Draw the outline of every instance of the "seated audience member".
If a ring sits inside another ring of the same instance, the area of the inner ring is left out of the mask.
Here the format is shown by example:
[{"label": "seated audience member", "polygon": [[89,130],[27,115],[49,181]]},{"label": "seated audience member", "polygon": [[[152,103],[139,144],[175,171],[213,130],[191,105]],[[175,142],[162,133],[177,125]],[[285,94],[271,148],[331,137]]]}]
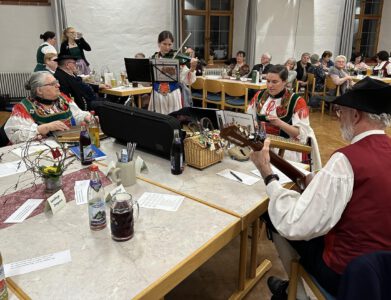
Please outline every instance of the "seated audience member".
[{"label": "seated audience member", "polygon": [[91,117],[90,113],[80,110],[73,100],[60,92],[58,81],[48,72],[34,72],[26,84],[26,89],[30,90],[31,96],[24,99],[19,103],[14,106],[10,117],[5,125],[4,129],[10,141],[14,144],[28,141],[28,140],[47,136],[50,132],[67,130],[72,125],[77,125],[84,121],[89,122]]},{"label": "seated audience member", "polygon": [[145,59],[145,57],[146,57],[144,53],[138,52],[140,53],[135,54],[135,56],[134,57],[138,59]]},{"label": "seated audience member", "polygon": [[332,54],[332,52],[327,50],[325,51],[324,51],[321,57],[320,61],[323,68],[326,72],[328,72],[330,68],[330,67],[334,66],[334,62],[331,60]]},{"label": "seated audience member", "polygon": [[376,54],[376,58],[378,63],[374,68],[373,71],[373,75],[378,75],[380,71],[382,72],[382,76],[387,77],[391,77],[391,64],[389,61],[389,56],[387,52],[385,51],[381,51]]},{"label": "seated audience member", "polygon": [[[310,73],[314,74],[315,82],[315,92],[322,92],[324,89],[324,85],[326,74],[324,69],[319,60],[319,55],[315,54],[312,54],[310,58],[311,62],[311,66],[308,69],[308,73]],[[320,96],[312,96],[312,94],[309,100],[309,106],[314,107],[319,107],[319,105],[322,99]]]},{"label": "seated audience member", "polygon": [[227,73],[228,76],[236,76],[237,73],[241,74],[240,75],[240,77],[245,76],[247,76],[249,73],[249,68],[248,63],[247,65],[245,61],[246,55],[247,54],[243,51],[238,51],[236,55],[236,63],[233,63],[229,65]]},{"label": "seated audience member", "polygon": [[[246,112],[252,114],[258,128],[265,129],[266,133],[283,137],[296,139],[302,143],[306,143],[309,137],[312,143],[312,151],[311,155],[313,160],[313,167],[318,170],[321,166],[320,156],[315,135],[310,125],[309,116],[309,111],[305,100],[297,94],[290,92],[286,87],[288,72],[287,68],[281,65],[275,65],[270,68],[266,78],[267,89],[258,91],[252,99]],[[292,151],[285,151],[285,158],[299,162],[308,159],[303,157],[301,153]]]},{"label": "seated audience member", "polygon": [[297,66],[296,70],[297,74],[297,77],[296,77],[299,83],[299,86],[306,86],[307,84],[307,75],[308,69],[311,65],[309,61],[310,61],[310,54],[308,53],[303,53],[301,57],[301,60],[297,62]]},{"label": "seated audience member", "polygon": [[40,38],[45,42],[41,44],[37,50],[36,58],[37,62],[37,64],[34,70],[34,72],[40,71],[44,71],[45,70],[44,59],[44,55],[48,53],[53,53],[57,55],[57,51],[55,47],[56,41],[55,33],[51,31],[46,31],[45,33],[40,35]]},{"label": "seated audience member", "polygon": [[340,55],[335,58],[335,65],[329,69],[329,74],[335,85],[340,86],[340,92],[341,96],[343,94],[354,84],[352,80],[352,76],[348,75],[346,71],[346,57],[342,55]]},{"label": "seated audience member", "polygon": [[[303,193],[285,189],[272,174],[269,152],[270,140],[266,140],[261,151],[251,153],[250,157],[265,180],[266,190],[270,200],[268,208],[268,214],[274,242],[285,268],[289,267],[290,260],[298,254],[302,265],[326,291],[335,296],[338,292],[341,276],[351,260],[364,254],[391,249],[391,177],[387,175],[391,165],[391,139],[384,130],[391,125],[391,86],[366,76],[349,91],[335,100],[342,136],[350,145],[337,150],[331,157],[325,167],[316,174]],[[286,298],[287,283],[274,277],[267,280],[276,300]],[[303,294],[297,295],[298,299],[308,299],[304,294],[304,290],[300,289]]]},{"label": "seated audience member", "polygon": [[103,84],[87,84],[83,82],[81,77],[77,76],[76,58],[68,55],[60,55],[57,59],[59,65],[54,75],[58,80],[60,84],[60,90],[69,97],[73,97],[76,104],[83,110],[96,110],[95,108],[103,99],[98,97],[96,93],[99,91],[99,88],[110,88],[110,86]]},{"label": "seated audience member", "polygon": [[44,71],[47,71],[50,72],[53,76],[58,66],[57,58],[57,54],[51,53],[46,53],[44,57],[44,63],[45,67]]},{"label": "seated audience member", "polygon": [[296,63],[296,59],[294,58],[288,58],[284,65],[286,67],[288,71],[287,88],[292,88],[293,82],[295,81],[297,74],[296,70],[295,72]]},{"label": "seated audience member", "polygon": [[311,66],[308,69],[308,73],[310,73],[314,74],[315,80],[315,91],[319,92],[323,91],[326,74],[321,64],[319,59],[319,55],[315,54],[312,54],[310,58],[311,62]]},{"label": "seated audience member", "polygon": [[355,73],[360,72],[366,72],[369,67],[368,64],[367,66],[363,60],[363,56],[360,53],[356,52],[354,53],[352,53],[351,60],[346,64],[347,69],[354,69]]},{"label": "seated audience member", "polygon": [[259,71],[260,75],[260,79],[263,78],[265,78],[268,71],[268,70],[274,65],[270,64],[272,57],[269,53],[265,52],[267,53],[263,53],[261,57],[261,63],[259,64],[254,65],[254,66],[248,76],[250,79],[252,75],[252,71],[257,70],[255,71]]}]

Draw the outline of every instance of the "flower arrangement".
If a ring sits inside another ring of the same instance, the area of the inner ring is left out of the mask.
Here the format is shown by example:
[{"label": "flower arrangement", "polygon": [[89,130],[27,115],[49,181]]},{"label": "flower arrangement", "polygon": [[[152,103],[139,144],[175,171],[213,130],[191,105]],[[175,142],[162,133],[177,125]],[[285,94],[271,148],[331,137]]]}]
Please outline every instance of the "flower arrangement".
[{"label": "flower arrangement", "polygon": [[[26,166],[27,170],[29,170],[33,173],[35,177],[48,178],[59,178],[63,174],[67,167],[71,164],[73,160],[66,164],[66,161],[70,156],[67,155],[67,147],[63,144],[55,144],[48,141],[35,141],[29,140],[26,144],[22,150],[22,159]],[[38,149],[37,152],[33,150]]]}]

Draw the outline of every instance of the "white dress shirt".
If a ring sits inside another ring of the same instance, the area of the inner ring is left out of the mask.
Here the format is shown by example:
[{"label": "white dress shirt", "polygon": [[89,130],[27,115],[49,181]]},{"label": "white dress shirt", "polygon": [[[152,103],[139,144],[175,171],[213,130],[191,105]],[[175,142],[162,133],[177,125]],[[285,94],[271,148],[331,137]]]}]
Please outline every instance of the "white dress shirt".
[{"label": "white dress shirt", "polygon": [[[278,181],[273,181],[267,185],[266,190],[270,200],[268,210],[271,221],[280,234],[290,240],[309,240],[316,237],[324,235],[336,225],[340,218],[353,193],[354,175],[352,167],[346,156],[340,152],[336,152],[322,169],[316,175],[303,193],[301,195],[297,192],[283,188]],[[372,130],[361,133],[353,138],[352,144],[372,134],[385,134],[384,130]]]}]

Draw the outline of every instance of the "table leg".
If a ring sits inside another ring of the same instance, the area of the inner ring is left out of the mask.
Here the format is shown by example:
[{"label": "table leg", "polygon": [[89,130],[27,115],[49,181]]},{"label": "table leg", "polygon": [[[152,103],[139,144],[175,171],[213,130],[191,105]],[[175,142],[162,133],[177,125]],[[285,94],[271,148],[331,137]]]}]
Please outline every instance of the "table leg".
[{"label": "table leg", "polygon": [[251,248],[250,267],[250,278],[255,278],[256,274],[257,264],[257,250],[259,235],[259,233],[260,221],[258,217],[253,223],[252,232]]},{"label": "table leg", "polygon": [[245,285],[246,273],[247,253],[248,230],[246,227],[245,229],[241,231],[240,244],[240,252],[239,273],[239,285],[238,287],[241,292],[244,289]]}]

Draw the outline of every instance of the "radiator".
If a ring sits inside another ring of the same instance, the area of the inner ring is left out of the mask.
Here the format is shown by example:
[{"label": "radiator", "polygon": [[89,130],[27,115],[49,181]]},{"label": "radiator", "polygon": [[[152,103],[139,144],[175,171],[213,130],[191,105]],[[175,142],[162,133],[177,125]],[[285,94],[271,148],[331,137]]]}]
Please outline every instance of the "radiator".
[{"label": "radiator", "polygon": [[30,91],[27,91],[24,86],[27,81],[31,75],[31,73],[4,73],[0,72],[0,94],[4,94],[9,95],[11,99],[16,98],[23,98],[29,95],[30,95]]}]

